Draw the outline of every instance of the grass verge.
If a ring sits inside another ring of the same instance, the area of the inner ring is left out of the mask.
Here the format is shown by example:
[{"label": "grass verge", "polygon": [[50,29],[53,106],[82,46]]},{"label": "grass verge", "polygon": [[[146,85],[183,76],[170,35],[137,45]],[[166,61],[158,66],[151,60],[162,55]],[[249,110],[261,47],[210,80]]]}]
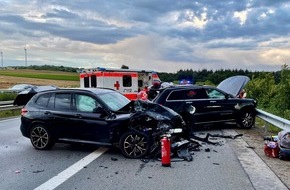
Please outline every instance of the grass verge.
[{"label": "grass verge", "polygon": [[18,109],[8,110],[6,110],[0,111],[0,117],[1,119],[15,116],[20,116],[21,110],[21,108]]},{"label": "grass verge", "polygon": [[31,70],[33,71],[26,70],[22,72],[22,70],[0,70],[0,74],[3,75],[8,76],[19,77],[34,78],[41,79],[58,80],[77,81],[79,80],[79,74],[77,73],[72,73],[54,72],[49,72],[35,71]]}]

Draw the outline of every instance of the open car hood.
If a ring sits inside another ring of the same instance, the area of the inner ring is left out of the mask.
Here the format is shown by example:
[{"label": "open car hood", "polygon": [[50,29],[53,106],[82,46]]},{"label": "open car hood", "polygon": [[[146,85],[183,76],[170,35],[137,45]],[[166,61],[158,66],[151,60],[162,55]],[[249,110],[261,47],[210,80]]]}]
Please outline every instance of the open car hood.
[{"label": "open car hood", "polygon": [[238,96],[238,95],[240,92],[248,82],[250,79],[249,77],[245,76],[237,75],[239,76],[233,76],[226,79],[221,82],[217,87],[219,89],[225,92],[234,96],[234,97]]},{"label": "open car hood", "polygon": [[49,86],[33,86],[33,87],[26,90],[20,92],[16,97],[13,103],[13,105],[18,106],[26,105],[26,104],[33,96],[39,92],[45,91],[47,90],[51,90],[58,89],[58,87],[51,85],[47,85]]}]

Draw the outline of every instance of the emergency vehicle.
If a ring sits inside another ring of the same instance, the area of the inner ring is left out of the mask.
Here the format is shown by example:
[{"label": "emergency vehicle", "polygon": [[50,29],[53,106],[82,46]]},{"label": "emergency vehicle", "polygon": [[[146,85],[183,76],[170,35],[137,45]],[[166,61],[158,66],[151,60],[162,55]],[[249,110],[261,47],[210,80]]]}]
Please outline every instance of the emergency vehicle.
[{"label": "emergency vehicle", "polygon": [[110,88],[115,90],[123,94],[131,100],[137,99],[137,95],[139,91],[144,89],[146,87],[152,86],[154,82],[161,82],[159,78],[157,73],[151,70],[143,70],[121,69],[112,69],[104,68],[96,67],[98,68],[86,69],[82,70],[80,74],[80,88],[99,87]]}]

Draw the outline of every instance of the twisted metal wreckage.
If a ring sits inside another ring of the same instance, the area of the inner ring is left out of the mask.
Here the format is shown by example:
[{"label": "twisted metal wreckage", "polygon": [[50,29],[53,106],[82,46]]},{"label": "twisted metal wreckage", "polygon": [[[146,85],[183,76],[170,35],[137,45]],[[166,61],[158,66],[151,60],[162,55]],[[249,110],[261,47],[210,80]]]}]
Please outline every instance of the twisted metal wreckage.
[{"label": "twisted metal wreckage", "polygon": [[[187,137],[186,139],[182,138],[175,139],[175,140],[176,141],[171,143],[171,159],[173,162],[176,161],[189,161],[187,162],[193,161],[193,156],[195,151],[201,151],[203,144],[207,144],[217,146],[221,146],[224,144],[219,141],[218,142],[219,138],[224,138],[235,139],[239,137],[243,136],[243,134],[239,134],[234,136],[223,135],[217,134],[204,133],[200,133],[196,135],[192,132],[188,139]],[[160,148],[150,153],[152,154],[147,156],[146,158],[160,158]],[[203,149],[207,152],[211,150],[208,148]],[[205,136],[203,137],[200,136]]]},{"label": "twisted metal wreckage", "polygon": [[[161,155],[161,145],[160,141],[163,136],[167,136],[170,138],[171,150],[170,149],[172,161],[193,161],[193,156],[195,151],[200,151],[203,143],[204,143],[216,146],[220,146],[224,145],[217,139],[224,138],[235,139],[239,137],[243,136],[243,134],[239,134],[234,136],[207,133],[203,138],[204,134],[200,133],[198,135],[194,134],[192,130],[185,123],[180,115],[168,108],[161,105],[146,101],[138,100],[134,102],[134,112],[131,118],[130,123],[130,129],[136,133],[145,134],[146,138],[149,139],[149,143],[150,147],[148,152],[143,157],[143,161],[150,159],[160,159]],[[160,112],[165,109],[168,111],[162,111],[162,115]],[[205,151],[209,151],[209,149],[205,149]]]}]

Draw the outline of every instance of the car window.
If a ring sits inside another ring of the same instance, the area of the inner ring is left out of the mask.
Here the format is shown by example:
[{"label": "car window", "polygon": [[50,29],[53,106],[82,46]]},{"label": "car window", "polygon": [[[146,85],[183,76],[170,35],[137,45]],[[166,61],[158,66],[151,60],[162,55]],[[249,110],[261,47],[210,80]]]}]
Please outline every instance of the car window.
[{"label": "car window", "polygon": [[215,89],[206,89],[207,94],[210,99],[224,99],[225,97],[225,95],[219,91]]},{"label": "car window", "polygon": [[71,94],[69,93],[57,93],[55,96],[55,109],[66,110],[70,110]]},{"label": "car window", "polygon": [[185,98],[186,100],[195,99],[206,99],[207,97],[205,92],[204,89],[189,89],[191,90],[186,90],[185,93]]},{"label": "car window", "polygon": [[186,100],[199,99],[203,99],[207,98],[207,97],[203,89],[187,89],[183,90],[180,90],[172,91],[169,95],[167,99],[168,100]]},{"label": "car window", "polygon": [[43,107],[47,107],[49,101],[51,96],[51,93],[47,93],[47,94],[40,95],[35,102],[38,106]]},{"label": "car window", "polygon": [[87,95],[80,94],[76,94],[75,96],[76,106],[77,111],[84,112],[90,112],[92,113],[99,108],[101,108],[101,106],[94,98]]},{"label": "car window", "polygon": [[184,92],[183,90],[175,90],[177,91],[172,91],[169,95],[167,99],[168,100],[183,100],[184,99],[183,95],[184,95],[183,91]]},{"label": "car window", "polygon": [[132,77],[129,75],[124,75],[123,78],[123,86],[126,87],[131,87],[132,85]]}]

